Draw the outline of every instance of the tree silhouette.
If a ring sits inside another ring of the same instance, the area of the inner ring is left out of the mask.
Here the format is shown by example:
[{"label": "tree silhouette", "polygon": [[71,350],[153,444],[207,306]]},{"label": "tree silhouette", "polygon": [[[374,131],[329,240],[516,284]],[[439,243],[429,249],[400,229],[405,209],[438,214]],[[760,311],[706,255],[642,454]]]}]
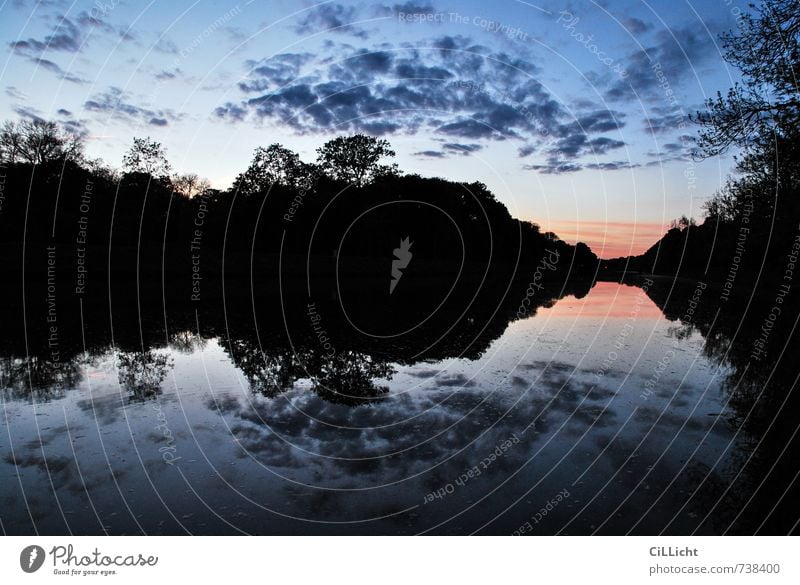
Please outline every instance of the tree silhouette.
[{"label": "tree silhouette", "polygon": [[688,217],[685,215],[683,215],[679,218],[675,219],[670,222],[669,227],[671,229],[678,229],[682,231],[687,228],[696,226],[696,220],[692,217]]},{"label": "tree silhouette", "polygon": [[746,213],[756,229],[773,232],[792,231],[798,212],[796,195],[800,186],[800,88],[797,81],[797,68],[800,56],[800,4],[793,0],[778,0],[760,6],[755,16],[745,15],[739,34],[728,33],[722,37],[726,60],[741,69],[743,82],[734,86],[724,98],[721,94],[707,102],[707,111],[698,113],[695,120],[702,125],[698,144],[701,156],[714,156],[733,146],[744,148],[744,154],[737,161],[738,176],[729,180],[723,189],[704,205],[707,217],[720,221],[736,222]]},{"label": "tree silhouette", "polygon": [[378,177],[393,174],[396,170],[396,165],[381,165],[380,160],[385,157],[394,157],[395,153],[391,148],[388,141],[360,134],[350,136],[338,137],[327,142],[321,147],[317,149],[318,157],[317,162],[324,173],[336,180],[343,181],[361,187]]},{"label": "tree silhouette", "polygon": [[127,173],[144,173],[159,178],[168,177],[171,170],[171,166],[166,157],[166,151],[162,144],[148,137],[144,138],[138,138],[134,137],[131,149],[123,156],[123,167]]},{"label": "tree silhouette", "polygon": [[742,146],[759,145],[766,135],[795,135],[800,121],[800,99],[798,95],[797,67],[800,54],[800,4],[795,0],[773,0],[758,8],[757,17],[748,14],[743,16],[739,34],[729,33],[722,35],[726,61],[739,68],[742,72],[743,84],[736,84],[724,97],[719,91],[716,98],[706,101],[707,112],[697,112],[696,119],[703,127],[699,139],[700,154],[705,157],[718,155],[733,145]]},{"label": "tree silhouette", "polygon": [[276,143],[264,148],[259,146],[255,152],[251,163],[247,170],[237,176],[233,186],[233,190],[244,195],[249,195],[267,190],[272,184],[277,184],[290,187],[297,187],[306,175],[310,175],[313,171],[312,166],[301,161],[298,154]]},{"label": "tree silhouette", "polygon": [[173,191],[177,194],[188,199],[201,194],[210,189],[211,185],[210,181],[204,178],[200,178],[197,174],[192,173],[175,174],[171,179]]},{"label": "tree silhouette", "polygon": [[7,162],[23,162],[31,164],[42,164],[59,160],[71,160],[78,161],[82,158],[83,142],[82,137],[61,128],[54,122],[41,120],[23,120],[18,122],[6,122],[0,130],[0,160]]}]

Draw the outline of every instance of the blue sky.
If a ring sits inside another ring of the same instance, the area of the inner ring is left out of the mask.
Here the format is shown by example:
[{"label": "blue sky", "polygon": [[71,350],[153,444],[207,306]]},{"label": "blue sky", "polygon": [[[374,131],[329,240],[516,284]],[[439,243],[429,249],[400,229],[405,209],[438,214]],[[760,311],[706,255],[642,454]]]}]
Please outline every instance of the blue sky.
[{"label": "blue sky", "polygon": [[737,14],[746,11],[746,1],[686,2],[682,0],[581,2],[541,0],[367,2],[242,1],[238,2],[0,0],[0,40],[6,49],[0,65],[2,118],[38,117],[56,120],[87,136],[87,153],[117,167],[133,136],[149,136],[163,143],[176,170],[208,177],[216,187],[226,187],[248,163],[256,146],[279,142],[298,151],[305,160],[314,160],[316,147],[335,135],[362,132],[387,138],[398,153],[397,161],[404,171],[486,183],[516,216],[538,222],[570,241],[586,240],[601,257],[641,251],[654,241],[669,220],[682,214],[700,216],[702,202],[722,185],[732,166],[730,156],[692,163],[686,156],[697,130],[686,118],[719,90],[725,91],[737,78],[720,57],[719,33],[737,28]]}]

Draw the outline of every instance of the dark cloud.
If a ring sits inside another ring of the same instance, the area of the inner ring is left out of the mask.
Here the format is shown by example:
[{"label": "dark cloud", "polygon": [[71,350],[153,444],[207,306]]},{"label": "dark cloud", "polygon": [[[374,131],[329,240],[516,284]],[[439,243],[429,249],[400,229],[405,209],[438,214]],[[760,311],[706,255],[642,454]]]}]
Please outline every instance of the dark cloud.
[{"label": "dark cloud", "polygon": [[560,174],[576,172],[582,169],[582,165],[577,163],[557,161],[549,161],[544,164],[528,164],[523,166],[523,169],[536,171],[545,174]]},{"label": "dark cloud", "polygon": [[629,17],[622,21],[627,30],[633,34],[636,35],[644,33],[652,29],[653,27],[651,24],[647,23],[640,19],[635,17]]},{"label": "dark cloud", "polygon": [[245,107],[229,102],[214,109],[214,115],[231,122],[243,122],[246,118],[248,111]]},{"label": "dark cloud", "polygon": [[81,137],[85,138],[89,136],[89,131],[84,121],[71,119],[70,120],[61,121],[61,126],[70,132]]},{"label": "dark cloud", "polygon": [[587,134],[579,131],[575,131],[556,141],[554,146],[544,148],[547,155],[545,163],[528,164],[524,165],[524,169],[537,171],[546,174],[559,174],[575,172],[584,169],[616,170],[620,168],[634,168],[630,163],[614,162],[597,162],[584,164],[578,161],[584,157],[595,157],[604,155],[613,150],[624,147],[626,142],[602,136],[592,138]]},{"label": "dark cloud", "polygon": [[98,17],[84,11],[72,17],[62,16],[57,18],[55,23],[51,28],[51,33],[40,39],[30,38],[9,43],[9,47],[15,54],[25,57],[34,64],[54,73],[66,81],[77,83],[87,82],[78,76],[65,71],[57,64],[49,58],[45,58],[45,54],[54,52],[77,53],[85,48],[92,33],[98,31],[105,33],[117,33],[123,39],[131,38],[129,34],[122,29],[118,30]]},{"label": "dark cloud", "polygon": [[24,93],[20,91],[17,87],[13,86],[7,86],[5,90],[6,95],[15,100],[27,100],[28,96]]},{"label": "dark cloud", "polygon": [[111,87],[108,91],[95,95],[84,103],[84,107],[87,111],[105,114],[130,122],[155,126],[166,126],[171,121],[181,120],[182,116],[168,109],[154,110],[133,104],[128,96],[119,88]]},{"label": "dark cloud", "polygon": [[[499,132],[492,126],[486,122],[469,118],[459,120],[441,125],[436,129],[438,133],[466,138],[479,139],[504,139],[503,134]],[[516,132],[512,135],[516,136]]]},{"label": "dark cloud", "polygon": [[589,163],[583,167],[587,169],[608,171],[613,170],[631,169],[641,167],[640,164],[627,161],[615,161],[611,162]]},{"label": "dark cloud", "polygon": [[467,155],[479,151],[484,147],[482,145],[474,143],[465,144],[461,143],[446,143],[441,147],[447,151],[455,152],[462,155]]},{"label": "dark cloud", "polygon": [[13,109],[20,117],[25,118],[36,121],[43,121],[44,119],[40,112],[35,108],[27,106],[20,106]]},{"label": "dark cloud", "polygon": [[424,150],[426,151],[421,151],[414,153],[414,155],[423,157],[432,158],[444,158],[447,156],[444,152],[432,150]]},{"label": "dark cloud", "polygon": [[[466,38],[446,36],[435,40],[430,48],[384,47],[377,51],[329,46],[330,53],[315,60],[308,54],[283,54],[246,64],[250,70],[247,80],[240,82],[239,87],[243,92],[262,94],[237,104],[229,103],[215,110],[218,116],[242,119],[245,112],[289,124],[302,133],[327,132],[334,130],[364,131],[368,128],[377,128],[384,132],[402,128],[411,133],[423,126],[453,137],[501,139],[518,136],[538,124],[553,124],[561,112],[559,107],[538,82],[530,78],[531,64],[522,69],[517,62],[507,63],[500,56],[476,54],[467,49],[474,46]],[[494,84],[489,90],[460,82],[467,71],[467,79],[482,78]]]},{"label": "dark cloud", "polygon": [[47,59],[39,58],[31,58],[31,62],[38,66],[55,74],[66,81],[79,84],[87,83],[86,80],[73,74],[63,70],[61,67],[54,62]]},{"label": "dark cloud", "polygon": [[233,122],[241,122],[251,117],[290,127],[300,134],[329,134],[333,132],[360,132],[378,136],[401,132],[408,134],[425,131],[441,136],[448,146],[437,150],[422,150],[416,155],[439,158],[476,152],[484,141],[516,140],[525,143],[519,148],[520,157],[540,152],[548,159],[546,168],[570,168],[571,161],[586,155],[601,155],[625,145],[622,141],[602,134],[619,131],[625,124],[625,115],[619,111],[598,109],[592,104],[579,108],[577,114],[570,114],[534,76],[540,71],[536,64],[504,53],[493,52],[466,37],[446,35],[436,38],[425,47],[383,44],[375,51],[329,42],[321,55],[286,53],[246,63],[250,74],[237,85],[246,97],[240,102],[229,102],[215,109],[215,116]]},{"label": "dark cloud", "polygon": [[179,50],[176,44],[171,40],[166,37],[162,36],[156,42],[153,46],[153,49],[161,53],[169,55],[177,54]]},{"label": "dark cloud", "polygon": [[667,100],[669,91],[675,92],[686,80],[696,75],[697,68],[707,63],[718,54],[713,33],[709,33],[703,24],[693,24],[686,27],[660,31],[656,35],[656,43],[642,50],[638,50],[624,58],[626,77],[613,83],[606,93],[606,97],[611,100],[647,99],[652,100]]},{"label": "dark cloud", "polygon": [[27,56],[38,56],[47,51],[77,52],[81,49],[85,36],[85,30],[66,16],[59,19],[52,32],[41,40],[30,38],[26,40],[14,41],[9,44],[12,50],[19,54]]},{"label": "dark cloud", "polygon": [[621,121],[625,118],[625,113],[623,112],[606,109],[604,110],[598,110],[580,116],[575,124],[582,132],[605,132],[619,130],[625,124]]},{"label": "dark cloud", "polygon": [[10,48],[17,54],[32,58],[40,58],[45,52],[58,52],[77,53],[85,47],[91,34],[96,31],[107,33],[116,33],[122,38],[131,39],[130,34],[123,29],[117,29],[100,18],[89,12],[83,11],[72,17],[60,16],[51,28],[51,33],[40,39],[30,38],[9,43]]},{"label": "dark cloud", "polygon": [[625,146],[625,142],[605,137],[599,137],[588,141],[587,145],[589,150],[592,154],[604,154],[611,150]]},{"label": "dark cloud", "polygon": [[321,32],[348,34],[364,40],[368,35],[367,31],[360,27],[352,24],[358,19],[358,11],[356,7],[339,4],[325,4],[315,7],[308,11],[294,27],[295,32],[302,35],[310,35]]},{"label": "dark cloud", "polygon": [[298,80],[300,76],[301,68],[313,58],[312,53],[282,53],[265,59],[247,61],[246,65],[250,72],[247,80],[239,82],[238,87],[242,92],[261,92],[282,87]]},{"label": "dark cloud", "polygon": [[585,169],[592,170],[610,171],[639,168],[641,164],[628,161],[617,161],[586,163],[568,162],[556,160],[549,160],[543,164],[533,164],[525,165],[523,169],[536,171],[545,174],[563,174],[577,172]]},{"label": "dark cloud", "polygon": [[[79,120],[74,118],[71,111],[61,108],[56,110],[56,114],[60,119],[57,120],[58,125],[64,129],[74,134],[85,137],[88,136],[89,132],[83,120]],[[13,109],[16,114],[23,118],[38,121],[47,121],[51,116],[45,116],[42,112],[35,108],[30,106],[19,106]]]},{"label": "dark cloud", "polygon": [[441,145],[441,150],[427,150],[416,152],[413,155],[428,158],[446,158],[453,155],[467,156],[482,149],[483,145],[475,143],[464,143],[446,142]]},{"label": "dark cloud", "polygon": [[559,168],[568,161],[577,159],[586,156],[596,156],[603,155],[612,150],[625,146],[625,142],[603,136],[592,138],[586,133],[576,129],[571,133],[557,140],[553,146],[547,147],[545,151],[548,155],[547,168]]},{"label": "dark cloud", "polygon": [[675,141],[658,144],[656,149],[648,151],[645,156],[655,159],[647,163],[647,166],[657,166],[676,161],[686,162],[692,160],[695,153],[697,140],[694,135],[684,134],[677,137]]},{"label": "dark cloud", "polygon": [[176,68],[171,70],[163,70],[157,73],[155,76],[156,80],[162,81],[174,79],[178,77],[182,72],[180,68]]},{"label": "dark cloud", "polygon": [[650,110],[649,114],[643,121],[645,131],[653,135],[661,135],[671,133],[678,129],[686,127],[689,123],[688,116],[678,108],[668,107],[655,107]]},{"label": "dark cloud", "polygon": [[60,107],[55,113],[60,117],[59,124],[65,129],[74,134],[84,137],[88,136],[89,132],[85,120],[76,119],[71,111]]},{"label": "dark cloud", "polygon": [[374,8],[374,14],[378,16],[395,16],[401,14],[405,15],[414,14],[432,14],[436,12],[435,8],[430,3],[419,3],[411,1],[403,3],[399,3],[391,5],[379,5]]},{"label": "dark cloud", "polygon": [[391,67],[393,62],[393,55],[385,51],[368,51],[364,49],[348,59],[347,65],[352,73],[361,77],[387,73]]}]

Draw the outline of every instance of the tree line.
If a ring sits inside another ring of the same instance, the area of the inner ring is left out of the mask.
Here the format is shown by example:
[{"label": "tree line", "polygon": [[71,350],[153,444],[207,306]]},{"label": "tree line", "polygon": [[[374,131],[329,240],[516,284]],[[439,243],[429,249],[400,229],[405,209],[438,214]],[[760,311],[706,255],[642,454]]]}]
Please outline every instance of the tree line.
[{"label": "tree line", "polygon": [[0,219],[0,233],[7,270],[32,276],[47,269],[46,248],[56,246],[55,270],[68,280],[81,263],[88,290],[104,291],[106,280],[124,281],[136,276],[141,287],[172,281],[207,291],[224,276],[246,277],[274,285],[280,270],[287,276],[330,278],[340,273],[386,281],[384,293],[389,294],[388,273],[393,251],[404,238],[414,243],[414,262],[406,269],[404,289],[431,276],[425,287],[436,287],[436,277],[460,276],[471,280],[524,279],[544,255],[554,253],[559,256],[558,274],[592,281],[598,260],[586,244],[570,245],[551,233],[541,233],[537,224],[513,218],[484,183],[453,181],[403,173],[391,159],[396,155],[387,140],[359,134],[333,138],[318,148],[316,162],[304,162],[297,153],[277,143],[257,148],[247,168],[237,175],[230,189],[216,189],[195,173],[174,173],[163,145],[148,137],[135,137],[118,170],[84,155],[82,138],[46,120],[7,122],[0,132],[0,155],[5,166],[5,200]]},{"label": "tree line", "polygon": [[619,273],[626,270],[685,276],[730,285],[747,292],[757,285],[782,282],[797,287],[800,273],[795,267],[800,241],[800,89],[797,68],[800,64],[800,4],[793,0],[776,0],[761,5],[751,14],[744,15],[737,31],[722,35],[724,58],[742,73],[741,81],[727,91],[707,100],[705,109],[691,117],[699,126],[697,157],[702,159],[734,151],[736,160],[734,172],[723,187],[704,204],[704,221],[699,225],[689,218],[676,221],[662,239],[641,256],[604,262],[604,271]]},{"label": "tree line", "polygon": [[[0,163],[13,164],[45,165],[72,162],[111,179],[118,180],[125,174],[144,174],[173,187],[176,194],[191,197],[210,189],[210,182],[192,173],[184,174],[173,173],[164,145],[148,137],[134,137],[132,145],[122,158],[122,174],[105,165],[100,159],[88,159],[84,153],[85,139],[82,135],[61,127],[56,122],[39,119],[24,119],[19,121],[6,121],[0,129]],[[252,195],[266,190],[273,185],[297,187],[304,178],[323,174],[331,179],[361,187],[381,177],[399,174],[397,163],[382,164],[382,158],[396,156],[387,140],[364,135],[335,137],[317,149],[318,157],[316,163],[306,163],[294,152],[278,143],[256,149],[249,167],[236,178],[231,190],[246,195]]]}]

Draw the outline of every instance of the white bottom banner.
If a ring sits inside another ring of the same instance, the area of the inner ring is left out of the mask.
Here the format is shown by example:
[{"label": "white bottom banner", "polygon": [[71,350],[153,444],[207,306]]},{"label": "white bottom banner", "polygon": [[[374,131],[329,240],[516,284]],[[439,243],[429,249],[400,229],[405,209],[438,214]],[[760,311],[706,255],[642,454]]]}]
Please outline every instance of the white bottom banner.
[{"label": "white bottom banner", "polygon": [[668,583],[800,583],[798,567],[798,541],[791,537],[537,537],[526,538],[496,537],[466,538],[446,537],[147,537],[5,537],[0,540],[0,575],[3,583],[67,582],[164,583],[171,579],[199,578],[203,583],[258,576],[269,582],[286,582],[341,584],[377,583],[407,585],[410,579],[420,583],[448,582],[465,583],[510,582],[577,582],[582,579],[619,584]]}]

